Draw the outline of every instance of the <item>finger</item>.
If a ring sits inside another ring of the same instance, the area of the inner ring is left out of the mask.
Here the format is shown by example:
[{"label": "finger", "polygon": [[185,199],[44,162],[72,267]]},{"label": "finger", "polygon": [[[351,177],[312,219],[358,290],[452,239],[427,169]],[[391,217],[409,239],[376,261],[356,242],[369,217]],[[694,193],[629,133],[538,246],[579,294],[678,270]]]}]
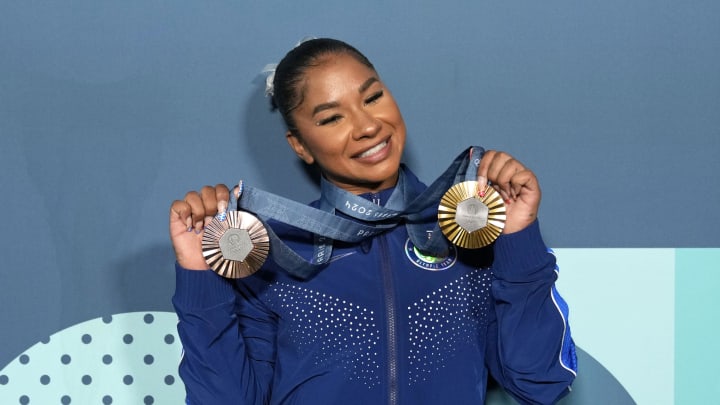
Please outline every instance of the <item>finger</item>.
[{"label": "finger", "polygon": [[511,157],[504,161],[497,174],[497,181],[500,186],[505,192],[507,196],[513,200],[515,200],[520,191],[522,184],[519,184],[519,188],[514,188],[513,182],[517,174],[527,169],[518,161]]},{"label": "finger", "polygon": [[498,184],[492,184],[491,186],[501,197],[503,201],[507,204],[509,204],[511,200],[505,190],[501,188]]},{"label": "finger", "polygon": [[186,193],[185,202],[190,206],[191,210],[192,221],[192,225],[196,233],[198,233],[202,230],[204,218],[206,215],[206,210],[203,201],[203,199],[199,193],[194,191]]},{"label": "finger", "polygon": [[479,171],[479,175],[485,176],[490,183],[499,183],[498,175],[499,175],[507,161],[514,159],[509,154],[499,151],[490,150],[485,153],[480,163]]},{"label": "finger", "polygon": [[185,228],[189,230],[192,229],[192,222],[191,207],[186,201],[176,200],[171,204],[170,211],[170,219],[171,225],[174,221],[178,221],[185,224]]},{"label": "finger", "polygon": [[523,188],[531,192],[539,191],[539,186],[536,175],[532,171],[528,169],[524,169],[516,173],[511,180],[511,185],[514,193],[517,197],[520,193]]},{"label": "finger", "polygon": [[200,192],[205,210],[204,216],[214,216],[217,212],[217,198],[215,188],[211,186],[203,186]]},{"label": "finger", "polygon": [[217,184],[215,187],[215,191],[217,203],[217,209],[219,213],[225,213],[228,208],[228,203],[230,198],[230,194],[229,190],[227,186],[223,184]]},{"label": "finger", "polygon": [[506,202],[511,197],[510,186],[510,179],[514,173],[513,167],[514,169],[516,162],[508,153],[496,151],[486,163],[487,165],[487,175],[488,181],[492,183],[501,195]]},{"label": "finger", "polygon": [[488,183],[488,173],[489,167],[497,152],[492,150],[485,151],[478,167],[477,180],[478,184],[479,196],[484,198]]}]

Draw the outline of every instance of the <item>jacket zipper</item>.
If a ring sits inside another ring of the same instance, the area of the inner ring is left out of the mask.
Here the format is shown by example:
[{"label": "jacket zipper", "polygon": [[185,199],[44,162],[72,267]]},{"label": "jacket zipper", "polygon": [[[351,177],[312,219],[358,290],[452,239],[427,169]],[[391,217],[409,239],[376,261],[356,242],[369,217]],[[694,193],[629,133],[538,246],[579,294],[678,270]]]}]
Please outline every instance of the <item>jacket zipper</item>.
[{"label": "jacket zipper", "polygon": [[388,254],[389,247],[385,235],[379,235],[381,254],[381,264],[380,269],[383,279],[384,297],[386,310],[387,330],[388,364],[388,405],[396,405],[398,402],[398,361],[397,332],[396,328],[397,324],[396,303],[392,274]]}]

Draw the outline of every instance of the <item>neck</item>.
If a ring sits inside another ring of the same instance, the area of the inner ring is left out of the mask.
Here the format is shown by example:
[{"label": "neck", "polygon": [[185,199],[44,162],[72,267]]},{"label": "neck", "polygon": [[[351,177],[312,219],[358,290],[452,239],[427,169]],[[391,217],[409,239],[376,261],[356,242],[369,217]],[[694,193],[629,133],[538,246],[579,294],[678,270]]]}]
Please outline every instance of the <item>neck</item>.
[{"label": "neck", "polygon": [[324,179],[328,182],[341,189],[353,194],[358,195],[369,193],[377,193],[383,190],[393,187],[397,184],[399,176],[399,170],[390,178],[380,182],[354,183],[332,180],[323,175]]}]

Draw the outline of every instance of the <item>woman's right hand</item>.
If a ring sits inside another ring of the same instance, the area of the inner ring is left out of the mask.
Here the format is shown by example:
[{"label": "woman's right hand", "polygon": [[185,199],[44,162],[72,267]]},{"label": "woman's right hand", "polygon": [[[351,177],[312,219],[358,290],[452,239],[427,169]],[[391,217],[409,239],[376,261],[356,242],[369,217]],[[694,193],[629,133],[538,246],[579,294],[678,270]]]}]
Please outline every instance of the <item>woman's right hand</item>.
[{"label": "woman's right hand", "polygon": [[227,186],[219,184],[214,187],[210,186],[203,187],[200,192],[191,191],[186,194],[183,200],[175,200],[170,207],[169,227],[171,240],[178,264],[185,269],[196,270],[205,270],[209,268],[202,254],[202,246],[203,228],[217,213],[226,211],[229,198],[229,190]]}]

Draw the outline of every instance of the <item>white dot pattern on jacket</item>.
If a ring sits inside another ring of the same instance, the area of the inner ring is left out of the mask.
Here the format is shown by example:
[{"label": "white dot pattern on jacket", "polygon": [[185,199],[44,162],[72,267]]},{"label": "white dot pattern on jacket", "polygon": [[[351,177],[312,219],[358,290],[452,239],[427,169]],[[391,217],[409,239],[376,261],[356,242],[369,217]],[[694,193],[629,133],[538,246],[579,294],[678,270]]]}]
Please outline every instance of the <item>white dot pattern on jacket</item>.
[{"label": "white dot pattern on jacket", "polygon": [[[379,368],[383,363],[378,350],[381,340],[380,330],[374,311],[337,297],[287,283],[273,283],[266,292],[269,303],[285,316],[289,326],[289,338],[301,354],[313,352],[315,365],[337,364],[345,370],[349,380],[359,380],[371,388],[381,383]],[[453,358],[463,346],[475,344],[482,327],[487,324],[490,299],[491,271],[477,269],[427,294],[407,307],[407,325],[410,332],[408,357],[409,363],[409,385],[420,383],[429,379],[433,373],[445,366],[447,359]]]},{"label": "white dot pattern on jacket", "polygon": [[373,311],[330,295],[284,283],[272,284],[268,292],[277,299],[277,303],[288,315],[293,328],[290,332],[293,342],[301,352],[315,348],[315,365],[322,365],[337,361],[347,373],[350,380],[359,380],[371,387],[380,384],[378,369],[380,367],[377,348],[380,341],[380,334]]},{"label": "white dot pattern on jacket", "polygon": [[408,358],[410,367],[409,385],[425,381],[435,372],[444,367],[447,359],[452,358],[463,345],[473,344],[477,339],[482,325],[487,324],[489,305],[491,275],[490,271],[474,270],[474,271],[447,285],[427,295],[408,307],[408,320],[411,333],[409,339],[410,346]]}]

